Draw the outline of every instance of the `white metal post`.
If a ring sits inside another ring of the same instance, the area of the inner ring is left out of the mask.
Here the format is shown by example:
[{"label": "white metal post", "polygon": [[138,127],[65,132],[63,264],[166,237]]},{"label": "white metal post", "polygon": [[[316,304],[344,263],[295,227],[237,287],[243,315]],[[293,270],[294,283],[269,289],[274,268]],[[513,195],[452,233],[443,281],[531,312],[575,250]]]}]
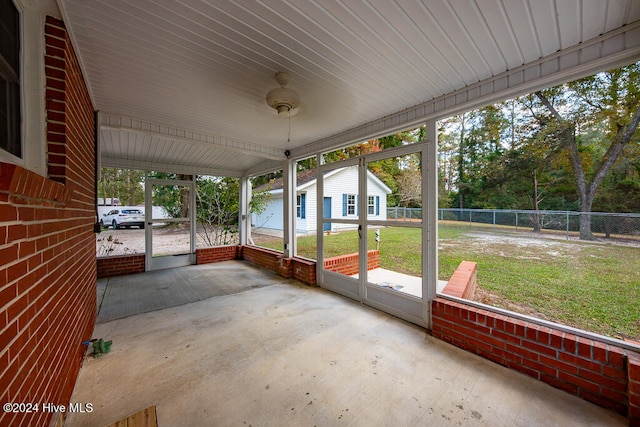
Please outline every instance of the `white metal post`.
[{"label": "white metal post", "polygon": [[358,202],[358,212],[359,248],[359,294],[362,302],[366,297],[366,285],[368,273],[368,253],[367,230],[367,206],[368,202],[367,191],[367,165],[364,157],[361,157],[358,171],[359,173],[359,180],[358,191],[359,195]]},{"label": "white metal post", "polygon": [[324,177],[320,167],[323,161],[323,157],[320,153],[316,155],[316,181],[317,185],[316,190],[316,211],[316,237],[317,241],[316,264],[316,283],[319,287],[323,285],[324,251],[324,224],[323,220],[324,216]]},{"label": "white metal post", "polygon": [[431,304],[436,294],[438,279],[438,255],[437,251],[438,239],[437,219],[438,201],[438,179],[437,156],[437,129],[435,120],[429,120],[426,124],[426,137],[427,143],[426,154],[423,150],[422,196],[423,216],[423,260],[422,264],[423,272],[423,316],[428,328],[431,328]]},{"label": "white metal post", "polygon": [[191,183],[188,187],[189,191],[189,212],[190,234],[190,253],[192,258],[191,262],[196,265],[197,261],[196,257],[197,227],[196,200],[197,196],[196,189],[196,175],[189,175]]},{"label": "white metal post", "polygon": [[250,235],[251,227],[251,223],[249,206],[251,198],[251,183],[248,177],[244,177],[240,179],[240,187],[239,196],[240,200],[239,209],[239,241],[240,245],[247,245],[251,240]]},{"label": "white metal post", "polygon": [[296,250],[296,198],[297,194],[296,190],[297,186],[296,173],[296,161],[288,159],[283,171],[284,173],[283,179],[284,183],[283,194],[283,215],[284,221],[283,226],[284,230],[283,247],[284,257],[289,258],[295,256]]}]

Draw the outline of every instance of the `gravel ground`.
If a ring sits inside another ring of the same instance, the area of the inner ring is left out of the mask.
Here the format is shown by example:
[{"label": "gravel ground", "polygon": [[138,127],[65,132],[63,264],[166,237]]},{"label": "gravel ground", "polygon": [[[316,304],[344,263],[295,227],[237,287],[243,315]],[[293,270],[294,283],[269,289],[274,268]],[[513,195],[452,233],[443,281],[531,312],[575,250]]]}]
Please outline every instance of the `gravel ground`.
[{"label": "gravel ground", "polygon": [[[145,229],[131,228],[133,229],[119,229],[117,230],[107,229],[96,235],[96,250],[97,256],[117,255],[145,253]],[[177,249],[188,247],[189,241],[188,233],[180,230],[168,229],[154,229],[153,241],[155,253],[169,253],[173,252]]]},{"label": "gravel ground", "polygon": [[[136,228],[113,230],[109,228],[96,235],[96,250],[97,256],[110,256],[130,254],[145,253],[145,230]],[[177,230],[170,228],[154,228],[153,233],[154,254],[163,254],[174,253],[178,250],[189,246],[189,240],[188,232],[181,230]],[[253,242],[257,244],[279,238],[276,236],[258,233],[252,233]],[[196,247],[209,247],[199,235],[196,243]]]}]

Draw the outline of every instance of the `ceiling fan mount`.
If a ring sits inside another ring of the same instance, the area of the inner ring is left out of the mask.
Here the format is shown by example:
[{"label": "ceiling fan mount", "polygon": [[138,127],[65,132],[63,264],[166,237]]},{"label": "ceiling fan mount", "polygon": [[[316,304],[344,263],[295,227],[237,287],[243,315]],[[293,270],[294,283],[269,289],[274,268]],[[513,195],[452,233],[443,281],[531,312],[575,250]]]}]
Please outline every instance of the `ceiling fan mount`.
[{"label": "ceiling fan mount", "polygon": [[267,103],[271,108],[275,109],[280,117],[289,117],[293,111],[300,105],[300,99],[298,93],[294,90],[286,87],[290,80],[290,75],[285,72],[277,72],[275,78],[280,87],[272,89],[266,96]]}]

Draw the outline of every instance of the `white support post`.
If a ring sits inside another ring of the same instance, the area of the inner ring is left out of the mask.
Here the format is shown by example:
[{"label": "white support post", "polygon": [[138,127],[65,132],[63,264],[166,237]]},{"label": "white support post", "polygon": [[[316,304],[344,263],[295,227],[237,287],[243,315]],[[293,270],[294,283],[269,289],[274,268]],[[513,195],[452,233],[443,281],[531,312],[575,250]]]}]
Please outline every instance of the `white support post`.
[{"label": "white support post", "polygon": [[431,304],[436,294],[438,279],[438,255],[437,251],[438,241],[438,225],[437,221],[438,205],[438,175],[437,152],[437,122],[433,119],[426,122],[426,138],[427,142],[426,153],[422,160],[423,170],[422,178],[423,234],[423,261],[422,265],[423,271],[423,316],[428,328],[431,328]]},{"label": "white support post", "polygon": [[296,252],[296,198],[297,194],[296,190],[297,186],[296,177],[296,161],[288,159],[284,168],[283,208],[283,215],[284,221],[283,225],[284,231],[283,247],[284,257],[289,258],[295,256]]},{"label": "white support post", "polygon": [[197,175],[190,175],[189,180],[192,182],[188,190],[193,194],[189,194],[189,212],[190,234],[190,252],[192,255],[192,263],[195,264],[197,263],[196,255],[197,229],[197,212],[196,214],[197,205],[196,201],[197,195],[196,191],[197,179]]},{"label": "white support post", "polygon": [[367,193],[368,189],[367,182],[367,170],[365,158],[361,156],[359,165],[358,200],[358,216],[359,222],[358,226],[359,234],[359,291],[361,302],[364,302],[366,294],[366,285],[368,273],[368,254],[367,231]]},{"label": "white support post", "polygon": [[251,236],[251,222],[249,204],[250,204],[252,191],[251,187],[251,183],[248,177],[244,177],[240,179],[240,190],[239,195],[240,199],[239,210],[239,241],[240,245],[247,245],[248,243],[252,243]]},{"label": "white support post", "polygon": [[317,241],[316,264],[316,283],[318,286],[322,286],[324,282],[323,272],[324,260],[324,224],[323,220],[324,216],[324,176],[320,168],[320,167],[323,162],[323,157],[321,153],[317,153],[316,156],[316,181],[317,185],[316,190],[316,237]]}]

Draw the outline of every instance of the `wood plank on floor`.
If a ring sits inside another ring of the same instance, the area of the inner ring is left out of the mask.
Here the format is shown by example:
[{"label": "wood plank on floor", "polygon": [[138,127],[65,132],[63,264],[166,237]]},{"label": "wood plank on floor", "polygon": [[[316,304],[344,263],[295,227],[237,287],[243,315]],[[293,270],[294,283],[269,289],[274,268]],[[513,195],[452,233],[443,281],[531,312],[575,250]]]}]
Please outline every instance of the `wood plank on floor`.
[{"label": "wood plank on floor", "polygon": [[127,417],[114,423],[110,424],[105,427],[157,427],[156,406],[151,406],[141,411]]}]

